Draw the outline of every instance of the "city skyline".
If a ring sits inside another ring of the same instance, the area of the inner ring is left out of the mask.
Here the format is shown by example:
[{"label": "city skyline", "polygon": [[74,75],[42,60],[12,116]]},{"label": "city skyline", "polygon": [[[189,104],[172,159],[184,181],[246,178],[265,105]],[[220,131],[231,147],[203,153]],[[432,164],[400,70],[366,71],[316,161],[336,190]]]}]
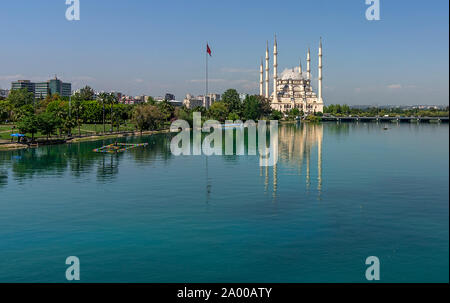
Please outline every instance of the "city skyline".
[{"label": "city skyline", "polygon": [[[288,2],[289,10],[274,14],[269,1],[250,1],[240,4],[240,10],[236,12],[235,7],[238,3],[225,4],[199,1],[190,4],[177,1],[170,4],[155,2],[81,1],[81,20],[69,22],[65,18],[65,1],[47,1],[19,3],[11,2],[1,3],[0,26],[15,31],[1,31],[6,43],[0,54],[2,68],[0,72],[0,88],[9,89],[13,81],[24,79],[35,81],[50,79],[56,74],[62,79],[73,84],[73,90],[88,85],[99,91],[119,91],[129,95],[141,95],[162,96],[171,91],[180,101],[188,93],[195,95],[204,94],[206,42],[211,46],[213,56],[209,61],[210,91],[220,93],[229,88],[235,88],[241,93],[258,94],[260,58],[264,56],[265,41],[272,43],[275,32],[280,46],[279,74],[301,60],[305,64],[307,47],[315,55],[318,50],[317,37],[322,36],[325,51],[323,90],[325,105],[335,103],[355,105],[394,104],[448,104],[448,2],[440,1],[431,6],[425,6],[418,1],[382,2],[380,21],[366,21],[364,1],[350,1],[343,3],[322,0],[312,3],[304,1]],[[313,56],[311,66],[314,84],[317,78],[317,59]],[[31,27],[34,32],[45,31],[47,35],[28,35]],[[209,16],[210,22],[206,22],[202,16]]]}]

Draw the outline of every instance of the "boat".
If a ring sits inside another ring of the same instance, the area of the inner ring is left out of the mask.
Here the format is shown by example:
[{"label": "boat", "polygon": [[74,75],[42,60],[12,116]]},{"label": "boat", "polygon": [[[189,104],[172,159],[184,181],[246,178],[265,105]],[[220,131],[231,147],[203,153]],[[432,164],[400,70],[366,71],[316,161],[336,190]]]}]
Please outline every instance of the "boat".
[{"label": "boat", "polygon": [[93,150],[93,152],[100,153],[118,153],[126,151],[130,149],[136,148],[139,147],[144,147],[148,146],[148,143],[135,144],[119,143],[112,143],[114,144],[107,145]]}]

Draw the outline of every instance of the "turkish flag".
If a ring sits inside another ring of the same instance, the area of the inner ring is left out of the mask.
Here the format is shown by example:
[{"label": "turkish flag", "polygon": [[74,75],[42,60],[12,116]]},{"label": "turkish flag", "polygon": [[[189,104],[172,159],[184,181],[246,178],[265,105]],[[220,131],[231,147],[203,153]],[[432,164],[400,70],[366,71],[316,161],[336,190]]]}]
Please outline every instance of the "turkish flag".
[{"label": "turkish flag", "polygon": [[212,53],[210,48],[208,44],[207,45],[207,49],[206,50],[209,55],[212,56]]}]

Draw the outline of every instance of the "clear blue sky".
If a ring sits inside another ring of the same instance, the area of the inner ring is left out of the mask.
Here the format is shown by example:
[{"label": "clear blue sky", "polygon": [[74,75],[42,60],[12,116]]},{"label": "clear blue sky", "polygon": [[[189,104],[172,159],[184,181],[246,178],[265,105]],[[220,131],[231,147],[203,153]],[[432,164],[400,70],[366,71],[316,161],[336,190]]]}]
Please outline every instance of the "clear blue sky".
[{"label": "clear blue sky", "polygon": [[10,88],[10,81],[19,79],[46,80],[56,74],[64,81],[71,81],[75,89],[87,84],[98,90],[114,90],[133,95],[144,94],[159,96],[172,91],[180,101],[186,93],[204,94],[205,62],[205,42],[209,42],[214,55],[210,60],[210,92],[222,93],[226,88],[235,88],[244,93],[258,93],[258,67],[260,59],[264,54],[266,39],[272,44],[274,32],[278,35],[279,55],[279,71],[296,66],[301,57],[305,66],[306,48],[311,46],[313,77],[317,77],[317,52],[319,36],[323,36],[324,52],[324,98],[326,103],[371,104],[449,104],[449,7],[448,0],[421,1],[394,0],[381,0],[381,21],[368,22],[365,18],[365,0],[328,0],[260,1],[174,0],[170,1],[114,0],[81,0],[81,21],[68,22],[65,18],[65,0],[1,0],[0,7],[0,88]]}]

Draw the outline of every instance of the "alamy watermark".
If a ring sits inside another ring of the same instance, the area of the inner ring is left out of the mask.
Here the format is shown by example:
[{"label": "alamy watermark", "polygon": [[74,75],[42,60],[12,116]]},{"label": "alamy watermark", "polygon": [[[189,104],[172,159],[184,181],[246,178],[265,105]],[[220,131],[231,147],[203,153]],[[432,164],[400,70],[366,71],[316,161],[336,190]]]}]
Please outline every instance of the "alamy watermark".
[{"label": "alamy watermark", "polygon": [[66,11],[65,16],[68,21],[79,21],[80,19],[80,0],[66,0],[65,3],[69,6]]},{"label": "alamy watermark", "polygon": [[379,281],[380,279],[380,261],[378,257],[374,256],[371,256],[366,258],[366,265],[370,265],[366,270],[365,276],[368,281]]},{"label": "alamy watermark", "polygon": [[380,0],[365,0],[366,5],[370,5],[369,6],[366,11],[365,15],[367,20],[370,21],[378,21],[381,19],[380,16]]},{"label": "alamy watermark", "polygon": [[68,281],[79,281],[80,279],[80,261],[78,257],[74,256],[68,256],[65,261],[66,265],[70,265],[66,270],[65,276]]},{"label": "alamy watermark", "polygon": [[[188,122],[184,120],[178,120],[171,123],[170,132],[179,132],[171,141],[170,147],[172,154],[176,156],[185,155],[199,155],[203,154],[207,156],[216,155],[236,155],[240,156],[245,155],[245,137],[247,137],[247,155],[255,155],[259,154],[260,160],[260,166],[273,166],[277,164],[278,160],[278,121],[271,121],[267,128],[266,121],[262,120],[255,123],[252,119],[245,122],[239,120],[235,121],[226,120],[224,125],[215,120],[208,120],[201,126],[201,113],[193,112],[192,141],[191,138],[191,128]],[[209,133],[202,142],[202,133]],[[245,130],[247,130],[247,136],[245,136]],[[258,154],[256,146],[258,142]],[[266,140],[269,135],[269,141]]]}]

